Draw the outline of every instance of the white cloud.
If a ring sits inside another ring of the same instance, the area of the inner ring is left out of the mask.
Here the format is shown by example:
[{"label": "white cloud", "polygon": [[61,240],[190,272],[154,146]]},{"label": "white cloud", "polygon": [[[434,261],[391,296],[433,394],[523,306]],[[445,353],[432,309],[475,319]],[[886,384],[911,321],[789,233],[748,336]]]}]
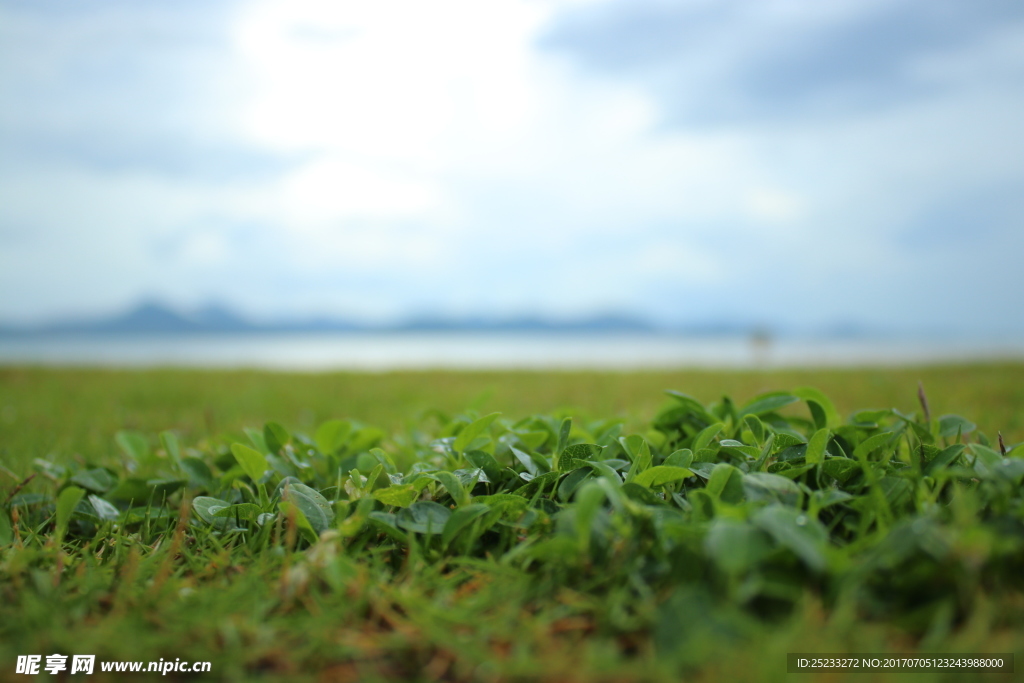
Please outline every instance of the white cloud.
[{"label": "white cloud", "polygon": [[[767,297],[800,301],[807,309],[792,315],[808,323],[850,317],[878,324],[901,317],[876,302],[900,291],[922,321],[946,321],[948,311],[917,286],[932,273],[966,261],[999,273],[1013,266],[1014,241],[999,229],[975,236],[976,248],[922,250],[902,235],[931,221],[942,201],[1022,181],[1024,96],[1008,86],[1024,74],[1024,53],[1008,32],[983,43],[927,52],[905,65],[913,81],[943,86],[928,96],[837,114],[733,118],[714,126],[679,124],[661,79],[591,73],[538,44],[568,3],[521,0],[356,1],[260,0],[218,15],[217,29],[191,27],[198,14],[150,14],[124,7],[115,31],[96,18],[17,22],[7,46],[31,69],[32,78],[0,66],[0,98],[18,103],[0,117],[7,145],[21,144],[19,162],[0,164],[0,289],[0,316],[38,316],[75,307],[107,309],[147,293],[191,303],[214,297],[256,312],[303,311],[382,316],[420,311],[580,313],[620,309],[675,320],[717,311],[758,316]],[[692,42],[693,71],[677,84],[687,106],[699,103],[707,83],[786,47],[769,40],[753,13],[715,25],[715,45]],[[885,3],[813,5],[793,1],[755,10],[774,25],[808,36],[884,9]],[[76,53],[105,40],[118,60],[98,60],[87,81],[73,81]],[[995,274],[963,283],[957,301],[1000,295]],[[126,39],[138,27],[170,37],[164,42]],[[719,39],[733,31],[757,44],[750,48]],[[74,92],[69,109],[53,110],[62,95]],[[132,93],[146,83],[156,105]],[[117,65],[140,57],[127,76]],[[25,94],[30,79],[40,94],[34,101]]]}]

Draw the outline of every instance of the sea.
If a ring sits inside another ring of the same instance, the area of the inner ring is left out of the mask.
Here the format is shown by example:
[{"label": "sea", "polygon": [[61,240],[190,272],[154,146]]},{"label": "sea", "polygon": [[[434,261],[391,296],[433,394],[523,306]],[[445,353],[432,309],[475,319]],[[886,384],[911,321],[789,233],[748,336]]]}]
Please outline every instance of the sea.
[{"label": "sea", "polygon": [[567,369],[624,370],[690,368],[747,368],[897,366],[1006,361],[1024,362],[1024,337],[992,339],[934,338],[829,338],[713,336],[637,333],[514,333],[428,332],[376,333],[348,332],[340,333],[118,334],[0,336],[0,365],[16,366],[239,368],[313,372],[336,370],[371,371],[430,369],[480,370],[485,369]]}]

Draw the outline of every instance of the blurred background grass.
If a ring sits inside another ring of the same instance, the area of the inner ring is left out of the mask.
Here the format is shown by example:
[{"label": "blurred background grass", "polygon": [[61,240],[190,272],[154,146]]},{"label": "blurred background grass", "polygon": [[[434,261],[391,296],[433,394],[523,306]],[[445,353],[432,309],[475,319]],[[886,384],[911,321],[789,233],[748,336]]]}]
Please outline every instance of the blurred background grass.
[{"label": "blurred background grass", "polygon": [[114,462],[114,433],[121,428],[153,433],[167,428],[179,431],[186,443],[274,420],[294,430],[311,432],[318,422],[332,417],[353,418],[385,429],[390,434],[412,427],[431,408],[454,414],[469,408],[500,412],[510,418],[563,409],[576,416],[623,417],[631,429],[640,429],[666,400],[662,391],[675,388],[708,403],[726,394],[741,402],[761,392],[812,384],[830,396],[843,415],[857,409],[895,407],[905,411],[918,410],[917,382],[924,383],[934,416],[953,412],[969,418],[991,437],[1001,430],[1008,444],[1024,439],[1024,363],[911,368],[744,371],[683,370],[668,372],[417,372],[301,374],[254,371],[145,370],[131,371],[80,369],[0,368],[0,459],[15,472],[26,473],[33,458],[44,457],[58,461],[79,457],[96,462]]}]

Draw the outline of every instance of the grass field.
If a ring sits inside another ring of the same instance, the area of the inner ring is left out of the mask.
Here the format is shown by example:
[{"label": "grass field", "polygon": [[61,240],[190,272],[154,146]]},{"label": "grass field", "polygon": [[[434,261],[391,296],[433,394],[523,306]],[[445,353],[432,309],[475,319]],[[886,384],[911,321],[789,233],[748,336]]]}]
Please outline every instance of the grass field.
[{"label": "grass field", "polygon": [[[950,584],[957,599],[919,614],[868,615],[783,552],[764,561],[801,577],[800,591],[772,598],[786,609],[763,608],[737,597],[766,575],[702,576],[718,593],[687,589],[688,580],[654,581],[644,568],[595,561],[590,548],[579,564],[517,559],[515,545],[529,534],[511,524],[459,552],[402,530],[346,531],[339,513],[338,529],[308,549],[292,517],[287,528],[246,537],[216,532],[217,524],[180,524],[177,507],[164,517],[127,524],[71,522],[62,546],[50,507],[37,510],[35,532],[27,526],[0,549],[0,680],[13,679],[18,654],[95,653],[102,659],[211,661],[213,672],[196,677],[219,680],[784,680],[787,652],[1014,652],[1024,654],[1024,599],[1019,589],[1024,557],[1018,546],[1008,546],[990,576],[984,560],[1018,536],[975,535],[969,510],[943,498],[964,530],[956,548],[968,578]],[[15,492],[40,459],[77,471],[101,465],[123,473],[127,460],[113,437],[122,429],[141,433],[156,453],[159,431],[174,430],[184,449],[194,447],[210,462],[233,441],[246,441],[245,427],[260,429],[270,420],[311,437],[323,421],[341,417],[382,428],[384,451],[395,455],[402,472],[432,438],[465,429],[472,417],[498,411],[510,422],[533,415],[572,416],[575,441],[587,441],[601,419],[622,419],[622,434],[647,434],[659,410],[672,403],[663,390],[681,390],[707,405],[729,394],[740,404],[761,393],[812,385],[830,397],[841,416],[866,407],[919,413],[917,382],[926,388],[933,417],[953,412],[969,419],[994,441],[998,430],[1010,446],[1024,440],[1024,364],[932,368],[739,372],[688,371],[633,373],[582,372],[317,374],[0,368],[0,503],[33,492],[50,496],[69,485],[60,473],[43,472]],[[852,572],[860,547],[879,542],[882,532],[866,526],[827,572]],[[702,535],[718,516],[744,518],[751,509],[714,502],[714,514],[691,527]],[[1008,674],[915,674],[911,680],[1007,680]],[[898,680],[897,674],[801,676],[809,680]],[[1019,521],[1019,481],[1000,515]],[[253,494],[257,487],[239,471],[230,491]],[[355,519],[357,493],[342,506]]]}]

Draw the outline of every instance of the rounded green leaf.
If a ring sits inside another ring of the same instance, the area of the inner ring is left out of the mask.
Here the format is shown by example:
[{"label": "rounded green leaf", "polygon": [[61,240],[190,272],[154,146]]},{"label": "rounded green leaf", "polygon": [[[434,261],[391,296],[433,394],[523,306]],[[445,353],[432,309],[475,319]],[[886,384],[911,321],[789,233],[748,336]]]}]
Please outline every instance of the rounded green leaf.
[{"label": "rounded green leaf", "polygon": [[259,516],[263,513],[261,508],[257,505],[250,503],[243,503],[229,506],[219,510],[213,514],[213,517],[220,518],[226,518],[250,521],[256,521]]},{"label": "rounded green leaf", "polygon": [[976,425],[965,418],[957,415],[945,415],[939,418],[939,436],[943,438],[952,438],[957,436],[957,434],[968,434],[976,429]]},{"label": "rounded green leaf", "polygon": [[828,541],[828,532],[817,520],[810,517],[805,513],[795,508],[773,505],[758,511],[752,518],[753,523],[773,537],[778,544],[790,550],[814,571],[821,572],[827,567],[825,554]]},{"label": "rounded green leaf", "polygon": [[179,441],[175,433],[171,431],[164,431],[160,433],[160,440],[169,458],[176,464],[180,465],[181,458]]},{"label": "rounded green leaf", "polygon": [[460,480],[454,473],[446,471],[439,471],[439,472],[429,474],[443,485],[457,506],[461,506],[470,502],[470,496]]},{"label": "rounded green leaf", "polygon": [[332,505],[318,491],[300,483],[289,482],[283,489],[282,498],[287,502],[291,503],[301,511],[314,531],[318,534],[328,529],[335,515]]},{"label": "rounded green leaf", "polygon": [[278,505],[280,511],[284,518],[293,520],[300,534],[310,543],[315,543],[319,537],[319,533],[302,509],[299,505],[288,501],[281,501]]},{"label": "rounded green leaf", "polygon": [[71,482],[83,488],[96,493],[103,493],[109,490],[115,486],[117,482],[117,478],[107,470],[102,468],[94,468],[79,472],[71,478]]},{"label": "rounded green leaf", "polygon": [[429,534],[442,534],[447,523],[452,514],[451,509],[430,501],[421,501],[413,504],[409,507],[401,510],[396,516],[396,521],[399,527],[411,532]]},{"label": "rounded green leaf", "polygon": [[693,474],[689,469],[682,467],[661,465],[650,468],[639,473],[633,478],[632,483],[649,488],[652,488],[693,476]]},{"label": "rounded green leaf", "polygon": [[728,574],[736,575],[741,574],[754,567],[772,553],[772,545],[768,536],[760,529],[748,523],[730,519],[720,518],[714,521],[704,541],[705,551],[718,566]]},{"label": "rounded green leaf", "polygon": [[825,450],[831,435],[830,430],[826,427],[816,431],[809,441],[805,454],[805,462],[808,464],[818,464],[824,462]]},{"label": "rounded green leaf", "polygon": [[[807,402],[810,407],[811,401],[821,407],[824,414],[825,420],[825,424],[819,427],[837,428],[842,424],[842,420],[832,401],[821,391],[813,387],[804,386],[794,389],[791,393]],[[812,416],[815,408],[811,407]]]},{"label": "rounded green leaf", "polygon": [[557,461],[557,469],[562,472],[566,472],[574,470],[584,466],[587,462],[591,460],[602,452],[602,447],[595,444],[574,444],[566,447],[561,453]]},{"label": "rounded green leaf", "polygon": [[419,496],[419,488],[410,483],[403,485],[394,485],[386,488],[378,489],[372,492],[373,497],[386,505],[398,507],[407,507],[417,500]]},{"label": "rounded green leaf", "polygon": [[743,475],[742,482],[745,495],[748,500],[755,501],[776,501],[788,505],[797,505],[801,494],[799,486],[789,478],[775,474],[763,472],[752,472]]},{"label": "rounded green leaf", "polygon": [[291,441],[291,436],[287,430],[281,425],[275,422],[270,422],[265,424],[263,434],[264,443],[270,453],[279,453],[284,446]]},{"label": "rounded green leaf", "polygon": [[744,490],[742,484],[743,473],[737,468],[725,463],[720,463],[715,465],[711,471],[705,490],[714,498],[732,504],[740,502],[744,496]]},{"label": "rounded green leaf", "polygon": [[116,520],[120,515],[120,511],[113,505],[109,502],[95,495],[89,494],[88,499],[99,518],[108,521]]},{"label": "rounded green leaf", "polygon": [[460,453],[464,451],[474,439],[482,434],[501,413],[496,412],[480,418],[461,429],[453,444],[453,450]]},{"label": "rounded green leaf", "polygon": [[800,400],[799,397],[787,392],[771,392],[755,398],[740,409],[738,417],[742,418],[748,415],[763,415],[777,410]]},{"label": "rounded green leaf", "polygon": [[11,544],[14,540],[13,529],[7,513],[5,510],[0,509],[0,547]]},{"label": "rounded green leaf", "polygon": [[474,522],[490,512],[491,508],[484,504],[474,503],[458,509],[453,512],[445,524],[442,533],[442,541],[445,545],[449,545],[462,531]]},{"label": "rounded green leaf", "polygon": [[232,503],[211,497],[203,496],[199,496],[193,499],[192,504],[193,508],[201,519],[208,523],[213,524],[216,513],[230,506]]},{"label": "rounded green leaf", "polygon": [[329,455],[333,454],[340,450],[348,439],[353,427],[350,422],[336,419],[333,420],[329,420],[320,425],[315,434],[314,439],[318,449],[324,454]]},{"label": "rounded green leaf", "polygon": [[85,494],[84,490],[75,486],[70,486],[61,491],[57,499],[56,506],[56,534],[58,541],[62,540],[74,510]]},{"label": "rounded green leaf", "polygon": [[149,445],[145,436],[136,432],[126,431],[123,430],[116,433],[115,438],[116,443],[129,458],[137,462],[145,461],[149,455]]},{"label": "rounded green leaf", "polygon": [[258,482],[269,467],[266,457],[261,453],[252,448],[240,443],[234,443],[231,447],[231,451],[237,461],[247,476],[254,482]]}]

